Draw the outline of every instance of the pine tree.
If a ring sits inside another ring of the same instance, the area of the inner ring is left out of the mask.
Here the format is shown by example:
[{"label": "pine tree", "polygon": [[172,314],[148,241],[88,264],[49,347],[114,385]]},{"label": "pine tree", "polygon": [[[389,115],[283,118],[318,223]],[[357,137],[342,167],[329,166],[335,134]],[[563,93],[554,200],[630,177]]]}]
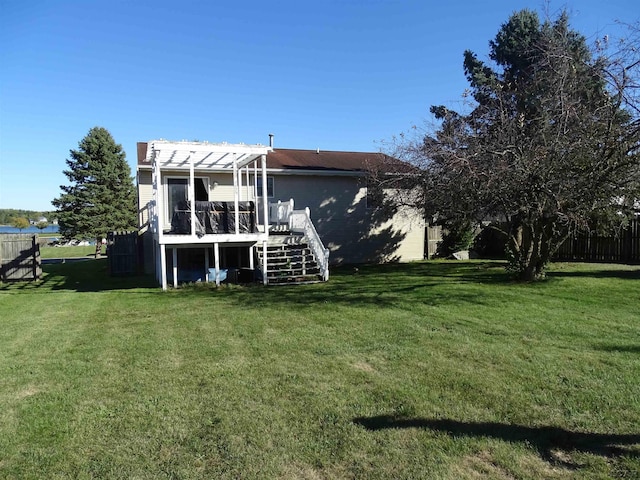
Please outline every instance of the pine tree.
[{"label": "pine tree", "polygon": [[80,141],[78,150],[70,150],[70,158],[65,161],[69,169],[63,171],[71,185],[61,185],[62,194],[51,203],[56,207],[59,223],[59,231],[65,238],[96,238],[96,256],[100,251],[102,238],[109,232],[135,229],[137,224],[136,219],[136,194],[130,168],[126,161],[122,146],[116,143],[109,131],[101,127],[95,127]]}]

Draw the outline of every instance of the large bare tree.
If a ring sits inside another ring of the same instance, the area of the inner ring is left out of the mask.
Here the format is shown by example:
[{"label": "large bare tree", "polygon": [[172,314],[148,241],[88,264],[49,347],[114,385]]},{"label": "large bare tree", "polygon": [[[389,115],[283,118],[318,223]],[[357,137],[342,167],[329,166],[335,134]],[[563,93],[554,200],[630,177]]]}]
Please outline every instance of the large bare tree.
[{"label": "large bare tree", "polygon": [[588,46],[584,37],[570,28],[567,13],[541,23],[535,12],[524,10],[513,14],[490,43],[490,62],[483,62],[470,50],[464,53],[464,70],[470,85],[466,95],[469,106],[464,113],[441,106],[431,107],[437,126],[425,134],[401,136],[390,149],[391,156],[408,161],[420,168],[417,174],[378,177],[380,184],[403,184],[395,201],[415,203],[415,197],[404,197],[401,192],[421,192],[417,205],[424,209],[427,218],[434,217],[453,225],[468,227],[488,221],[505,236],[510,268],[519,279],[529,281],[543,278],[546,265],[561,243],[573,232],[597,224],[601,227],[624,224],[639,196],[640,164],[639,160],[638,57],[637,29],[630,29],[631,36],[614,50]]}]

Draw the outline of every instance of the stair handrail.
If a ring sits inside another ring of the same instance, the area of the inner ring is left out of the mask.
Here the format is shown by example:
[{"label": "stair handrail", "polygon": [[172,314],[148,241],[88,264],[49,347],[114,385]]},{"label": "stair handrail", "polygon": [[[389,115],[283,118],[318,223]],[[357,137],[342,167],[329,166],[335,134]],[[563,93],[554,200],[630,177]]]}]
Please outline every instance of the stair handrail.
[{"label": "stair handrail", "polygon": [[329,249],[325,248],[310,217],[310,211],[308,207],[303,210],[292,210],[289,216],[289,227],[290,231],[304,234],[320,268],[324,281],[329,280]]}]

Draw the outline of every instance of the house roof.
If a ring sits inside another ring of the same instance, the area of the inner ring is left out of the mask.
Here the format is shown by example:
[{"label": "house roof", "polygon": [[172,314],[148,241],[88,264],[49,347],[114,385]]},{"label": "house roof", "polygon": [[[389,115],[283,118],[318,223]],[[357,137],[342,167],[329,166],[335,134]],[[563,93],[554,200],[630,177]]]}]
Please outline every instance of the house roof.
[{"label": "house roof", "polygon": [[361,172],[368,171],[382,163],[384,155],[379,153],[312,150],[290,149],[284,149],[278,148],[267,155],[267,168],[274,169],[331,170]]},{"label": "house roof", "polygon": [[[357,172],[364,172],[382,168],[391,158],[381,153],[371,152],[356,152],[313,150],[293,149],[286,149],[280,148],[271,150],[270,147],[263,147],[269,150],[266,158],[268,169],[281,170],[303,170],[324,171]],[[147,155],[148,143],[156,144],[159,142],[138,142],[138,166],[150,166],[150,160]],[[225,144],[208,144],[202,143],[196,144],[192,143],[190,145],[200,145],[204,151],[208,145],[227,145]],[[190,146],[185,146],[186,152]]]}]

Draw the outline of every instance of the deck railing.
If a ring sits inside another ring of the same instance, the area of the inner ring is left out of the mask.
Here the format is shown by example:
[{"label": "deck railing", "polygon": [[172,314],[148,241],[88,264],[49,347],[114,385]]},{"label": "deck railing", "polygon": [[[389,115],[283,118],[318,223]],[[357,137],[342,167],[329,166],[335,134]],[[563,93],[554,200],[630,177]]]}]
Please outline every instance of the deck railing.
[{"label": "deck railing", "polygon": [[306,237],[322,273],[323,280],[327,281],[329,277],[329,250],[325,248],[310,218],[310,212],[308,207],[303,210],[292,210],[289,216],[289,229],[293,232],[303,233]]},{"label": "deck railing", "polygon": [[295,200],[291,199],[287,202],[283,202],[279,200],[276,202],[271,202],[268,204],[269,208],[269,223],[279,226],[282,224],[288,225],[289,217],[294,208],[294,201]]}]

